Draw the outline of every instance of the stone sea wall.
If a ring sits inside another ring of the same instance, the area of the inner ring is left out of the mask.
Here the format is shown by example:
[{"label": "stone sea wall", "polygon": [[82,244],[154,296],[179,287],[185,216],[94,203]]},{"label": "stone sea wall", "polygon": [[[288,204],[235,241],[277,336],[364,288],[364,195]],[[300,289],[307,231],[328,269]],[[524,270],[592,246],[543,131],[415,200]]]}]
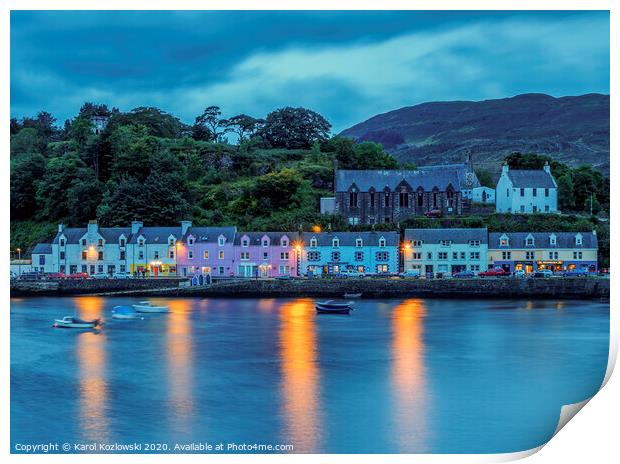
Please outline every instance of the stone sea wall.
[{"label": "stone sea wall", "polygon": [[399,298],[408,297],[441,298],[549,298],[575,299],[610,298],[610,280],[603,278],[550,278],[546,279],[492,278],[480,279],[412,280],[408,279],[347,279],[339,280],[321,279],[280,281],[282,280],[241,279],[220,281],[208,286],[186,288],[187,280],[177,279],[88,280],[84,281],[34,282],[16,282],[11,285],[11,296],[97,294],[128,294],[157,296],[222,297],[256,298],[261,297],[341,297],[346,293],[362,293],[364,298]]}]

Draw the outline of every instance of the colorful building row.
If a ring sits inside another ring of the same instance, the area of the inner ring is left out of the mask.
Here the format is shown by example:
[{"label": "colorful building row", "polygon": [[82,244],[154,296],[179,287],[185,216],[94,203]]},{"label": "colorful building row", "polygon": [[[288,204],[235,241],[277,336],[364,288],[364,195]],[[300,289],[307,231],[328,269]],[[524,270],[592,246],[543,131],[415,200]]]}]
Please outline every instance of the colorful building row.
[{"label": "colorful building row", "polygon": [[596,270],[598,244],[595,232],[490,233],[484,228],[456,229],[406,229],[402,244],[398,232],[383,231],[302,233],[286,232],[238,232],[236,227],[193,227],[191,221],[182,221],[178,227],[145,227],[141,221],[133,221],[130,227],[100,227],[96,221],[91,221],[85,228],[71,228],[60,225],[52,243],[37,244],[32,254],[32,270],[42,272],[105,274],[130,273],[137,276],[192,276],[198,274],[210,274],[215,277],[255,277],[310,276],[326,274],[396,274],[401,271],[417,270],[420,275],[466,271],[478,272],[493,267],[502,267],[512,272],[519,270],[530,272],[543,268],[557,271],[577,269]]}]

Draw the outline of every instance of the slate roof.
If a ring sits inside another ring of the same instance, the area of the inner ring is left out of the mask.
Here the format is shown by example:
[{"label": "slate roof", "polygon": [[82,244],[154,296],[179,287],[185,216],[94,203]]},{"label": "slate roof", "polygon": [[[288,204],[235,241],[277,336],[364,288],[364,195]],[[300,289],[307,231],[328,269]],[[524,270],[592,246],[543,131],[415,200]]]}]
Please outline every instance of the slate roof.
[{"label": "slate roof", "polygon": [[37,243],[32,252],[32,254],[51,254],[52,252],[52,244],[50,243]]},{"label": "slate roof", "polygon": [[507,174],[512,183],[514,188],[556,188],[556,185],[551,174],[543,170],[517,170],[509,169]]},{"label": "slate roof", "polygon": [[110,243],[119,241],[120,236],[124,234],[126,239],[129,240],[131,236],[131,227],[124,228],[118,227],[113,228],[99,228],[98,233],[102,235],[106,242]]},{"label": "slate roof", "polygon": [[421,240],[425,243],[433,244],[438,243],[443,240],[450,240],[456,244],[465,244],[472,240],[479,240],[482,245],[488,243],[488,232],[487,228],[445,228],[441,229],[406,229],[404,236],[405,243],[414,240]]},{"label": "slate roof", "polygon": [[[514,248],[519,249],[551,247],[550,242],[550,235],[556,234],[556,244],[554,248],[598,248],[597,236],[592,232],[516,232],[514,233],[489,233],[489,248],[496,249],[507,249]],[[505,234],[509,239],[509,247],[500,247],[500,238]],[[582,245],[580,246],[575,244],[575,236],[580,233],[582,236]],[[534,239],[534,245],[526,245],[526,238],[531,234]]]},{"label": "slate roof", "polygon": [[[107,243],[117,242],[122,233],[128,240],[131,235],[131,228],[111,227],[99,227],[98,232]],[[60,235],[64,235],[67,239],[67,244],[78,244],[80,239],[87,233],[88,228],[73,228],[67,227],[63,229],[62,233],[58,232],[53,241],[54,244],[58,244]]]},{"label": "slate roof", "polygon": [[195,239],[196,243],[216,243],[220,235],[224,235],[227,243],[233,242],[236,234],[236,227],[232,226],[228,227],[192,227],[188,228],[187,233],[182,237],[182,241],[186,243],[188,235],[192,235]]},{"label": "slate roof", "polygon": [[430,191],[437,187],[440,191],[444,191],[450,183],[457,192],[461,187],[461,182],[457,169],[435,169],[425,170],[421,168],[420,170],[340,170],[336,171],[336,192],[346,192],[354,182],[360,191],[369,191],[372,186],[377,191],[383,191],[386,186],[393,192],[404,179],[415,191],[420,186],[426,191]]},{"label": "slate roof", "polygon": [[70,228],[68,227],[63,229],[62,233],[60,232],[57,233],[52,243],[58,245],[60,236],[63,235],[66,237],[68,244],[75,244],[79,243],[80,238],[87,232],[87,228]]},{"label": "slate roof", "polygon": [[377,231],[371,232],[326,232],[318,233],[306,232],[302,234],[303,243],[305,247],[309,247],[311,238],[316,237],[318,246],[332,246],[332,240],[337,237],[340,241],[340,246],[355,246],[355,240],[361,237],[364,246],[378,246],[380,237],[384,237],[386,241],[386,246],[399,246],[400,237],[399,232]]},{"label": "slate roof", "polygon": [[419,167],[419,170],[431,173],[437,171],[454,170],[458,177],[461,188],[473,188],[480,187],[481,185],[477,176],[474,171],[472,186],[468,187],[466,185],[466,177],[468,170],[468,165],[464,163],[459,163],[457,164],[433,165]]},{"label": "slate roof", "polygon": [[155,227],[141,227],[136,234],[132,236],[129,242],[133,244],[137,243],[138,237],[143,236],[148,244],[168,243],[168,238],[172,235],[178,239],[181,235],[181,226],[167,227]]},{"label": "slate roof", "polygon": [[279,245],[280,241],[283,236],[287,236],[291,243],[299,239],[299,233],[295,232],[238,232],[235,237],[234,241],[234,245],[241,245],[241,241],[242,237],[247,236],[250,240],[250,246],[262,245],[262,238],[266,235],[269,239],[271,244],[275,244]]}]

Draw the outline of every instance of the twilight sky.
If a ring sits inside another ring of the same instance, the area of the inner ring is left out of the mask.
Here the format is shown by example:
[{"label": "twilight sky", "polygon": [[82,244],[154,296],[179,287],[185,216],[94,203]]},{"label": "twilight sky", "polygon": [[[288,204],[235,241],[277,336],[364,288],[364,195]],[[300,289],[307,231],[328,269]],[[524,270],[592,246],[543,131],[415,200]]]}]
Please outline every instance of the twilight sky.
[{"label": "twilight sky", "polygon": [[75,115],[84,101],[109,104],[125,111],[138,106],[156,106],[190,124],[207,105],[221,105],[224,116],[246,113],[260,118],[280,106],[304,106],[320,112],[333,124],[335,133],[379,113],[428,101],[500,98],[528,92],[540,92],[558,96],[595,92],[609,93],[609,16],[607,12],[199,12],[134,12],[68,11],[46,12],[12,11],[11,16],[11,117],[31,116],[44,109],[55,115],[61,123]]}]

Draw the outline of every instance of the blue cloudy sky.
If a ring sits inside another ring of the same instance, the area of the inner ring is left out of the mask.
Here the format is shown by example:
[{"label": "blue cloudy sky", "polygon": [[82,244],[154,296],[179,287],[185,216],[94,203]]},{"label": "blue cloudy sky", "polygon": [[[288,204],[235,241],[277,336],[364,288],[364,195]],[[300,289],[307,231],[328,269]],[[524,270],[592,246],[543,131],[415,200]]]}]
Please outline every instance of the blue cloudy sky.
[{"label": "blue cloudy sky", "polygon": [[283,106],[305,106],[320,112],[333,123],[335,132],[382,112],[427,101],[500,98],[526,92],[543,92],[558,96],[594,92],[609,93],[609,16],[607,12],[130,12],[43,12],[11,12],[11,116],[21,117],[45,110],[54,114],[60,122],[75,115],[84,101],[103,103],[126,110],[139,106],[156,106],[190,123],[207,105],[220,105],[225,116],[244,113],[263,118],[270,110]]}]

